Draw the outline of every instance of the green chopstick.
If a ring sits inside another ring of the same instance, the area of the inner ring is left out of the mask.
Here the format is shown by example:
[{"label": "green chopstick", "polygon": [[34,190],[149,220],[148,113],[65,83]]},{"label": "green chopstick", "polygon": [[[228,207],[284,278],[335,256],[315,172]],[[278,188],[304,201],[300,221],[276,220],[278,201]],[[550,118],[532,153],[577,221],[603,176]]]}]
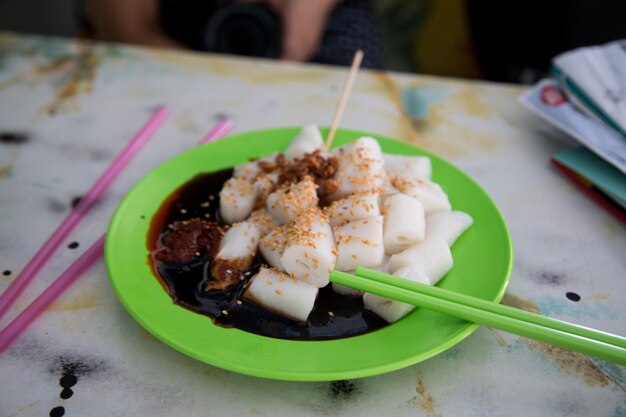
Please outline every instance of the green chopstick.
[{"label": "green chopstick", "polygon": [[330,281],[399,301],[419,306],[476,323],[485,325],[533,339],[623,365],[626,365],[626,338],[549,318],[536,314],[435,287],[414,282],[377,271],[359,267],[356,271],[357,276],[333,270],[330,275]]},{"label": "green chopstick", "polygon": [[370,269],[359,267],[354,274],[358,276],[406,289],[416,291],[428,295],[490,312],[504,316],[555,329],[600,341],[609,344],[613,344],[626,349],[626,338],[558,320],[530,312],[459,293],[448,290],[411,281]]}]

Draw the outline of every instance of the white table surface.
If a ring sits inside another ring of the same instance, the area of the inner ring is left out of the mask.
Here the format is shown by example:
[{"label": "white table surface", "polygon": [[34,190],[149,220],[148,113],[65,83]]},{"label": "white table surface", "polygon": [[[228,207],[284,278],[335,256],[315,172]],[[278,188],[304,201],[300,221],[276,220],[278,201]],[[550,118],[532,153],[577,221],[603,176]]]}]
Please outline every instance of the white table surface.
[{"label": "white table surface", "polygon": [[[0,417],[44,416],[63,413],[67,416],[482,416],[579,416],[614,417],[626,415],[626,368],[483,327],[451,349],[427,361],[392,373],[350,381],[305,383],[265,380],[229,372],[198,362],[157,341],[125,312],[110,287],[102,260],[56,302],[0,357]],[[194,145],[224,113],[235,120],[235,132],[308,123],[329,124],[345,77],[345,69],[107,45],[79,43],[71,40],[0,33],[0,291],[6,287],[70,210],[72,200],[86,191],[157,105],[164,104],[171,110],[170,118],[65,243],[79,242],[78,249],[61,248],[0,325],[5,325],[105,231],[114,208],[134,183],[158,164]],[[572,145],[554,136],[539,119],[525,111],[516,101],[522,87],[405,74],[361,71],[341,126],[396,137],[441,155],[471,175],[496,201],[511,229],[516,262],[504,304],[626,336],[626,229],[549,167],[549,156]],[[78,377],[71,398],[62,399],[60,381],[65,369]],[[409,103],[423,117],[411,120],[403,103]],[[581,295],[577,303],[566,298],[568,291]]]}]

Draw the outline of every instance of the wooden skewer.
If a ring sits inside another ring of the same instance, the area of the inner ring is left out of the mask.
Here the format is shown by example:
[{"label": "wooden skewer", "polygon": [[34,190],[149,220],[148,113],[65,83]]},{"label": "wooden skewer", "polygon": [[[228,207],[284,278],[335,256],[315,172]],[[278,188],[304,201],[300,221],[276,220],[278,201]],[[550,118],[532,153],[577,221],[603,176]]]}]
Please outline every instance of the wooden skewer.
[{"label": "wooden skewer", "polygon": [[363,58],[363,52],[358,49],[354,56],[350,71],[342,92],[328,135],[326,139],[325,146],[326,150],[330,149],[333,140],[350,93]]}]

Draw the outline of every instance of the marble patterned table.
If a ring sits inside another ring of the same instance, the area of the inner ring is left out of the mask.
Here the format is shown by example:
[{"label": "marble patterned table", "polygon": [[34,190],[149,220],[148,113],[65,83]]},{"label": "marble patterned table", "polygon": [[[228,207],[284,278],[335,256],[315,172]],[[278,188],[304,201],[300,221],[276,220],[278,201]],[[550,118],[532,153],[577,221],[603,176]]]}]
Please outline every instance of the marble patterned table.
[{"label": "marble patterned table", "polygon": [[[157,341],[127,314],[111,290],[102,260],[45,312],[0,358],[0,416],[273,416],[579,416],[614,417],[626,415],[626,368],[484,327],[453,348],[429,360],[393,373],[356,380],[321,383],[300,383],[264,380],[232,373],[193,360]],[[119,201],[134,183],[159,163],[194,145],[222,114],[234,118],[236,132],[312,122],[329,124],[345,75],[345,69],[107,45],[2,33],[0,37],[0,290],[4,289],[155,107],[164,103],[172,111],[170,118],[79,227],[2,322],[3,327],[102,233]],[[375,132],[409,142],[445,157],[475,178],[499,205],[511,229],[515,250],[515,268],[503,303],[626,336],[626,230],[549,167],[549,156],[570,146],[517,103],[522,87],[393,73],[361,71],[342,122],[343,127]]]}]

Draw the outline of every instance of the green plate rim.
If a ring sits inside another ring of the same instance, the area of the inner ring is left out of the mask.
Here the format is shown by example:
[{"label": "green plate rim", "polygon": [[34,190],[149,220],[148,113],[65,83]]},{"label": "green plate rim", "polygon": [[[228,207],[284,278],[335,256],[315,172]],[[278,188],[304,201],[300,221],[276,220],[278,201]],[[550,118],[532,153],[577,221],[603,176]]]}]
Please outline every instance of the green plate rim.
[{"label": "green plate rim", "polygon": [[[115,270],[114,238],[117,230],[123,224],[126,207],[141,190],[144,183],[158,170],[163,170],[197,148],[193,148],[167,160],[152,170],[131,189],[119,205],[111,220],[105,244],[105,260],[110,282],[119,300],[129,314],[150,333],[167,345],[195,359],[220,368],[252,376],[271,379],[295,381],[327,381],[360,378],[390,372],[421,362],[447,350],[460,342],[474,332],[480,325],[468,322],[455,334],[431,349],[409,356],[404,359],[378,365],[349,370],[313,372],[268,370],[262,367],[254,368],[241,364],[236,360],[213,360],[204,356],[195,349],[188,346],[184,343],[164,337],[147,322],[131,303],[113,275]],[[509,229],[498,207],[480,185],[464,172],[446,160],[428,151],[408,143],[381,135],[349,129],[339,129],[337,134],[348,135],[355,137],[368,136],[392,142],[408,149],[413,154],[426,155],[458,173],[484,195],[495,211],[507,245],[506,256],[506,270],[499,289],[491,301],[500,302],[505,294],[513,269],[513,244]],[[281,127],[260,130],[246,131],[221,139],[218,143],[236,141],[241,137],[256,134],[263,136],[278,132],[282,133],[289,132],[295,136],[301,127]],[[333,343],[337,341],[298,341],[275,339],[247,333],[237,329],[228,329],[228,331],[244,333],[250,337],[271,339],[287,345],[305,343]],[[197,172],[209,172],[198,168]],[[356,338],[377,333],[373,332]],[[209,321],[208,326],[215,326]],[[174,191],[168,189],[168,194]],[[188,314],[198,314],[189,311]],[[320,129],[324,132],[328,129]],[[211,169],[223,169],[219,167]]]}]

